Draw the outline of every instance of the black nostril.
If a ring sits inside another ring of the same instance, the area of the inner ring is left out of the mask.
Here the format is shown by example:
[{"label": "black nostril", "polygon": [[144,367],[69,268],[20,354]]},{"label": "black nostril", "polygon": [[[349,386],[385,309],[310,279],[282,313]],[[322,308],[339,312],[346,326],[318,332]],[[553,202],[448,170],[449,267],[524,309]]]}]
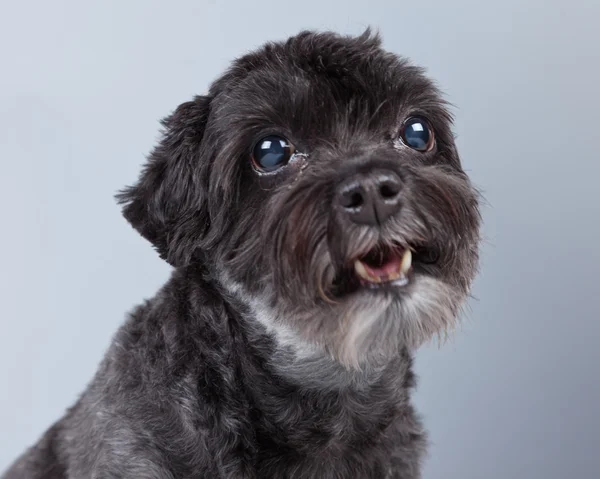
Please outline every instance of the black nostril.
[{"label": "black nostril", "polygon": [[348,199],[347,202],[346,207],[350,208],[354,208],[358,207],[362,205],[364,201],[362,195],[358,192],[354,192],[356,193],[350,194]]},{"label": "black nostril", "polygon": [[399,185],[391,182],[386,182],[381,185],[379,189],[381,197],[385,199],[392,199],[396,197],[399,193],[400,189]]},{"label": "black nostril", "polygon": [[361,207],[364,203],[365,199],[364,198],[363,193],[358,185],[355,185],[342,193],[340,199],[340,203],[342,207],[349,209],[355,209]]}]

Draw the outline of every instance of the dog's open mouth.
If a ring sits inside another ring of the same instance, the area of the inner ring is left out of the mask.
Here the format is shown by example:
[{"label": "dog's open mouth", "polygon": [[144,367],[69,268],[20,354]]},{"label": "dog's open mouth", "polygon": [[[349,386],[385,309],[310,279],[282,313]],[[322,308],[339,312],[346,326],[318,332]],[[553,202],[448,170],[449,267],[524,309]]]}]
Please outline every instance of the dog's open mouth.
[{"label": "dog's open mouth", "polygon": [[371,287],[377,287],[385,285],[394,286],[403,286],[408,284],[412,267],[412,253],[410,249],[398,246],[392,248],[390,247],[379,246],[370,251],[368,254],[355,260],[354,265],[354,271],[361,285]]},{"label": "dog's open mouth", "polygon": [[353,293],[363,288],[386,291],[400,291],[411,283],[415,274],[422,274],[427,275],[436,274],[436,268],[440,258],[440,251],[432,244],[413,243],[405,246],[397,243],[379,244],[362,256],[356,257],[340,269],[332,285],[332,293],[334,297],[342,297]]}]

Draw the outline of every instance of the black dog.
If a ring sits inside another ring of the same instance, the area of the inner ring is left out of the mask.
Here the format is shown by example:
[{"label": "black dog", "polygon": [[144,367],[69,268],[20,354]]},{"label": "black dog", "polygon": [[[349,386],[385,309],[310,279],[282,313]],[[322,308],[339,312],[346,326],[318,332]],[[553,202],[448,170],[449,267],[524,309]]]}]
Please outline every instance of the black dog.
[{"label": "black dog", "polygon": [[212,478],[418,478],[426,444],[425,434],[409,400],[415,381],[410,367],[413,350],[433,336],[446,334],[454,325],[477,269],[480,219],[477,193],[462,169],[451,131],[451,117],[437,89],[421,70],[381,48],[379,38],[368,31],[357,38],[306,31],[282,43],[272,43],[240,59],[212,85],[208,94],[181,105],[164,123],[164,137],[152,153],[138,183],[119,194],[126,218],[175,269],[170,280],[154,298],[137,307],[117,334],[96,375],[77,403],[5,474],[5,479]]}]

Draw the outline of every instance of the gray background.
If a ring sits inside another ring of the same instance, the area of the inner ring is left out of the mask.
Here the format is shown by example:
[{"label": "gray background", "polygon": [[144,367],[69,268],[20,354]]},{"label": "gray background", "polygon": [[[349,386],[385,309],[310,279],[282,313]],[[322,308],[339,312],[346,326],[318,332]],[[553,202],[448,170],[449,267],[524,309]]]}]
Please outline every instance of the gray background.
[{"label": "gray background", "polygon": [[265,41],[282,38],[306,27],[360,33],[368,24],[381,29],[386,47],[426,66],[456,106],[458,142],[465,166],[486,196],[483,268],[462,330],[444,348],[426,347],[418,354],[419,389],[416,402],[426,421],[433,443],[424,478],[600,478],[600,306],[598,278],[600,267],[599,132],[600,38],[598,1],[354,1],[209,1],[162,2],[152,1],[22,1],[1,3],[0,12],[0,283],[0,470],[4,467],[71,404],[90,378],[127,309],[155,292],[169,274],[169,269],[121,217],[111,195],[136,178],[142,162],[158,136],[158,119],[195,94],[203,92],[230,60]]}]

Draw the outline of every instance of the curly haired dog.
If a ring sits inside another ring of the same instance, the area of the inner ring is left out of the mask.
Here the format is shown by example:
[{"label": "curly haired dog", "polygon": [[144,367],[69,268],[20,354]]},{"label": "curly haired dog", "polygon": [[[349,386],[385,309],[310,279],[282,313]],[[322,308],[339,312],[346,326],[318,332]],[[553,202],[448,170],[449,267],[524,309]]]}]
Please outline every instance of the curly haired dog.
[{"label": "curly haired dog", "polygon": [[215,478],[418,478],[427,442],[423,427],[411,404],[413,352],[425,341],[452,330],[477,271],[480,226],[479,197],[463,169],[455,146],[447,104],[423,70],[382,48],[379,37],[368,31],[357,37],[305,31],[283,42],[269,44],[236,60],[204,95],[182,104],[163,122],[164,135],[150,155],[137,183],[118,194],[126,220],[175,268],[170,279],[154,297],[133,310],[116,335],[93,380],[76,403],[4,474],[4,479]]}]

